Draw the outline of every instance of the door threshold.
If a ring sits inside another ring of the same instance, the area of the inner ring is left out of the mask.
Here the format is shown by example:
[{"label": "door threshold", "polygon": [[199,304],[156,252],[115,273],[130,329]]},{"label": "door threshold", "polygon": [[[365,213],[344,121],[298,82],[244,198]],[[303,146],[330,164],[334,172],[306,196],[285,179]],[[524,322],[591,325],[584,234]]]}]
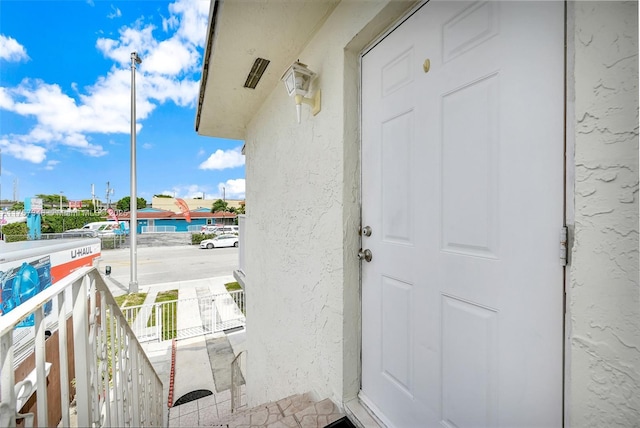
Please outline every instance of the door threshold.
[{"label": "door threshold", "polygon": [[350,420],[359,428],[386,428],[386,425],[382,423],[364,403],[357,397],[345,403],[344,404],[344,409]]}]

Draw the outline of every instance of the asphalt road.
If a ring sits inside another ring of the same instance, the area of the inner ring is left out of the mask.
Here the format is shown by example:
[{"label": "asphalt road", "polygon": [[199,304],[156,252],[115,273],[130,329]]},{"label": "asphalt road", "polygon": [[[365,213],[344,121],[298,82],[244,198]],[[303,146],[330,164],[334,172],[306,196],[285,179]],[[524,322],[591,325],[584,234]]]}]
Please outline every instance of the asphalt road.
[{"label": "asphalt road", "polygon": [[[170,247],[137,247],[137,278],[139,287],[173,282],[207,278],[230,275],[238,268],[238,248],[227,248],[201,249],[196,246],[174,246]],[[128,289],[131,278],[131,254],[129,248],[110,250],[102,250],[98,268],[104,275],[106,266],[111,266],[110,279],[124,290]]]}]

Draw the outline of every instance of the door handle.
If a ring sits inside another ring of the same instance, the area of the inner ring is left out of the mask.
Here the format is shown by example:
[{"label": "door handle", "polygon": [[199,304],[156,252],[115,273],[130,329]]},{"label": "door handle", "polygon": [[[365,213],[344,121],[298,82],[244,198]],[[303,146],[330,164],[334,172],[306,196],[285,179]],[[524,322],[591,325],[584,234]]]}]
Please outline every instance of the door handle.
[{"label": "door handle", "polygon": [[358,253],[358,257],[360,260],[364,260],[367,262],[371,262],[372,258],[372,254],[371,250],[367,249],[360,249]]},{"label": "door handle", "polygon": [[371,236],[372,232],[372,230],[370,226],[364,226],[366,227],[361,227],[359,230],[359,234],[363,236],[367,236],[367,237]]}]

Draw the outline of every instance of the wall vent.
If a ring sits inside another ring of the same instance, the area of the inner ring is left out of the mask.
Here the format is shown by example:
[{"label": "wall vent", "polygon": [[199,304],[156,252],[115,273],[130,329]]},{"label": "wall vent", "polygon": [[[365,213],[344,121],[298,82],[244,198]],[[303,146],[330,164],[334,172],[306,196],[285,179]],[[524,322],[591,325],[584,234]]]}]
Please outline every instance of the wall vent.
[{"label": "wall vent", "polygon": [[255,89],[255,88],[260,80],[270,62],[269,60],[262,58],[257,58],[254,63],[250,71],[244,84],[245,88]]}]

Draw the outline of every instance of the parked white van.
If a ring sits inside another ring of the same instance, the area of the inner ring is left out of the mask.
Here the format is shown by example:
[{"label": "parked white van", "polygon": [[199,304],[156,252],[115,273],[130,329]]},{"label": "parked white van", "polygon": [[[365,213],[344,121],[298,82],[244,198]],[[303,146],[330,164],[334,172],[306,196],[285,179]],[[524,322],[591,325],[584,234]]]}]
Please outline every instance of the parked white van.
[{"label": "parked white van", "polygon": [[121,231],[120,233],[127,234],[129,233],[129,223],[124,221],[117,222],[113,221],[103,221],[101,222],[94,222],[88,223],[81,228],[77,229],[73,229],[65,231],[65,233],[73,233],[75,232],[93,236],[97,236],[107,231],[111,231],[111,235],[119,232],[116,231]]},{"label": "parked white van", "polygon": [[239,226],[235,225],[206,225],[201,227],[201,234],[205,235],[206,234],[214,234],[218,235],[223,234],[239,234]]}]

